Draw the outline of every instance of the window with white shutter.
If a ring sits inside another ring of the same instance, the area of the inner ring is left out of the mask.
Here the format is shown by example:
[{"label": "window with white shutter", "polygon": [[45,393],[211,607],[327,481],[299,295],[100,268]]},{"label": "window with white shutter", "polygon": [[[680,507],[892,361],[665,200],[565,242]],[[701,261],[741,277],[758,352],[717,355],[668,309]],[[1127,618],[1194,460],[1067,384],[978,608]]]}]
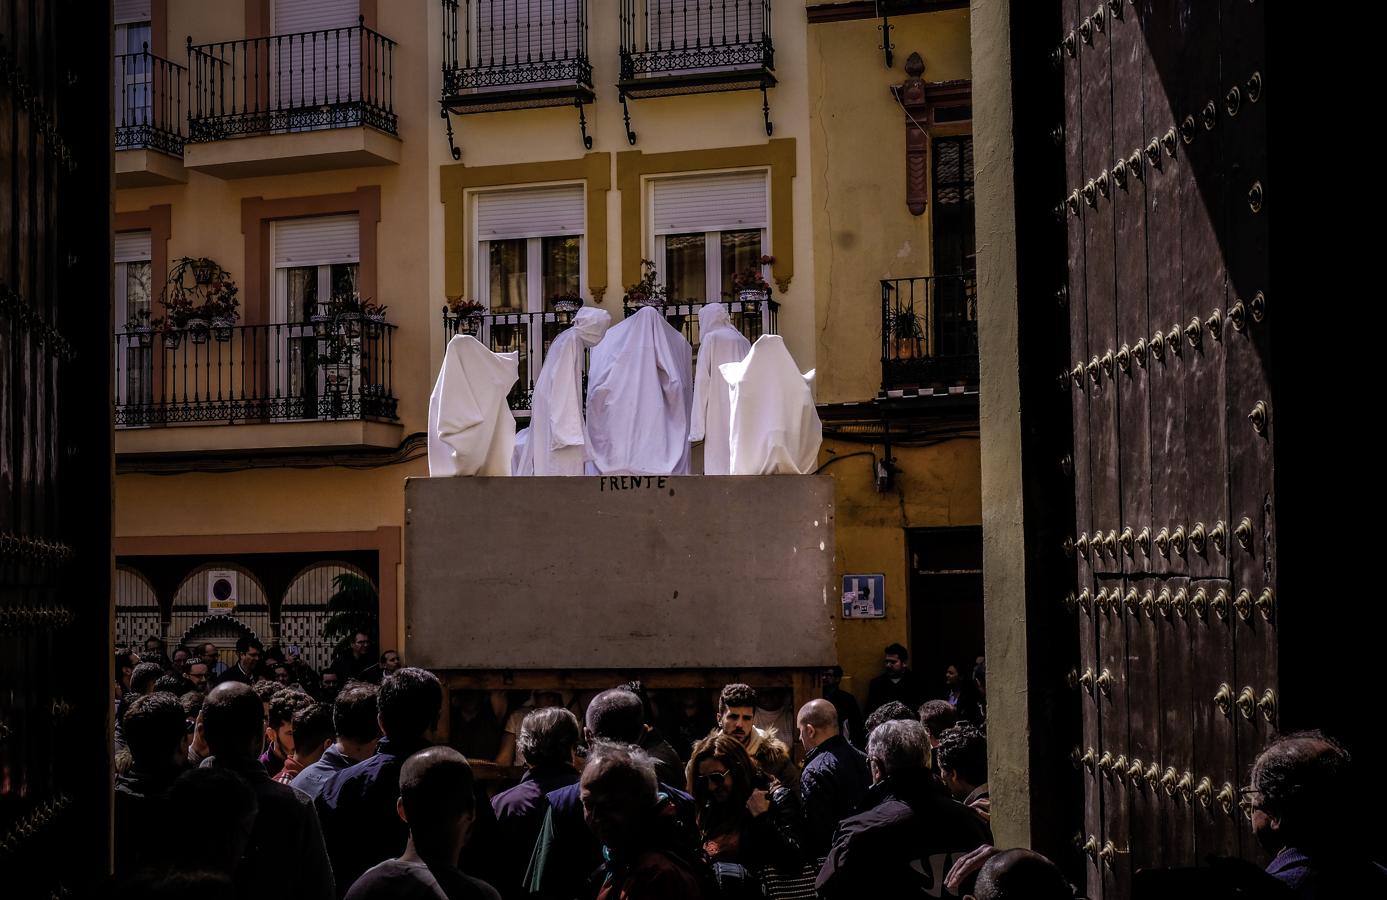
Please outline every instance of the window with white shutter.
[{"label": "window with white shutter", "polygon": [[764,268],[759,261],[765,250],[769,220],[769,189],[766,171],[753,171],[713,175],[654,179],[650,184],[650,230],[655,248],[656,268],[664,282],[670,303],[704,303],[731,298],[733,276],[738,272]]},{"label": "window with white shutter", "polygon": [[114,238],[114,320],[116,335],[116,400],[119,405],[146,404],[152,402],[152,375],[151,336],[147,330],[158,313],[153,306],[152,237],[150,230],[115,233]]},{"label": "window with white shutter", "polygon": [[765,10],[763,0],[645,0],[646,24],[650,50],[671,50],[705,48],[716,45],[733,45],[759,42],[764,34]]},{"label": "window with white shutter", "polygon": [[349,30],[359,24],[359,0],[274,0],[273,33],[284,37],[268,43],[270,104],[272,108],[298,108],[362,100],[361,34]]}]

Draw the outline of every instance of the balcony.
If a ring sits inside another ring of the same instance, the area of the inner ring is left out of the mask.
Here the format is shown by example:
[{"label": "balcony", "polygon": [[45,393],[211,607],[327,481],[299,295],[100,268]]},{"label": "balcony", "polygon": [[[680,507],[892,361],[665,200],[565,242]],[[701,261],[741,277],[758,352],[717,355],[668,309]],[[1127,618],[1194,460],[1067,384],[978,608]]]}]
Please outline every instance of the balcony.
[{"label": "balcony", "polygon": [[[697,93],[761,89],[767,133],[772,132],[766,90],[775,84],[770,0],[620,0],[620,66],[618,87],[624,107],[627,98],[637,99]],[[628,114],[628,140],[635,143],[635,135],[630,131]]]},{"label": "balcony", "polygon": [[450,112],[463,114],[515,109],[579,105],[593,102],[592,69],[587,50],[588,0],[443,0],[444,18],[443,106]]},{"label": "balcony", "polygon": [[977,386],[979,374],[977,324],[976,280],[973,274],[881,280],[882,397],[959,393],[967,386]]},{"label": "balcony", "polygon": [[396,423],[398,407],[392,380],[394,325],[355,320],[342,322],[189,327],[167,332],[143,330],[118,333],[114,336],[116,451],[122,455],[245,449],[391,447],[399,444],[401,427]]},{"label": "balcony", "polygon": [[187,74],[185,67],[151,53],[146,43],[141,52],[115,55],[114,61],[114,139],[116,184],[118,188],[153,186],[186,182],[187,178],[183,163],[185,107],[184,96]]},{"label": "balcony", "polygon": [[396,114],[393,107],[393,41],[362,25],[349,27],[196,45],[189,40],[189,122],[185,160],[187,167],[227,178],[293,173],[348,167],[397,164],[400,156]]},{"label": "balcony", "polygon": [[[466,319],[453,315],[444,307],[444,344],[458,333],[470,333],[495,352],[519,351],[520,357],[519,379],[508,399],[511,410],[528,413],[534,384],[540,374],[545,354],[555,338],[571,324],[572,314],[555,312],[504,313],[497,312]],[[733,325],[752,342],[764,334],[778,334],[778,303],[772,299],[756,303],[739,301],[726,301]],[[689,340],[696,354],[699,342],[699,325],[697,313],[702,303],[668,303],[661,308],[668,321]],[[625,306],[622,313],[627,317],[633,315],[639,307]]]}]

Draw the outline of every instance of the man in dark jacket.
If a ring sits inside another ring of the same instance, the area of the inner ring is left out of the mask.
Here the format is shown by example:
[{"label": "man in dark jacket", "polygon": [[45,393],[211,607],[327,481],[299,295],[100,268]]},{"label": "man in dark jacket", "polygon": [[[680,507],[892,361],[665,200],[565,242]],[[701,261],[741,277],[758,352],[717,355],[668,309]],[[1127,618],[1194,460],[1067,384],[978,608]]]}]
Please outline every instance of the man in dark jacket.
[{"label": "man in dark jacket", "polygon": [[247,850],[234,875],[239,898],[261,897],[267,885],[274,885],[277,893],[300,900],[331,900],[335,895],[333,877],[317,816],[307,795],[271,780],[257,757],[262,744],[265,719],[262,701],[248,686],[233,681],[221,684],[208,695],[202,711],[203,730],[211,755],[202,766],[229,770],[245,779],[256,796],[258,807]]},{"label": "man in dark jacket", "polygon": [[495,795],[491,802],[498,826],[498,836],[505,855],[505,881],[495,885],[505,897],[527,897],[522,885],[528,863],[548,807],[545,797],[549,793],[578,782],[579,774],[574,765],[574,753],[580,737],[580,727],[575,716],[563,707],[545,707],[528,712],[522,723],[516,746],[528,766],[519,785]]},{"label": "man in dark jacket", "polygon": [[843,671],[840,666],[833,666],[824,670],[821,676],[822,684],[822,697],[830,702],[837,712],[840,732],[850,744],[860,749],[866,745],[866,733],[862,713],[856,698],[850,693],[841,689]]},{"label": "man in dark jacket", "polygon": [[842,821],[816,883],[822,898],[890,897],[899,900],[903,898],[953,896],[943,884],[955,858],[991,841],[990,831],[982,820],[952,798],[927,772],[928,736],[922,724],[915,721],[887,721],[876,728],[869,737],[868,758],[874,783],[863,803],[865,811]]},{"label": "man in dark jacket", "polygon": [[163,836],[168,824],[174,817],[168,801],[168,793],[186,762],[188,738],[187,720],[179,700],[171,693],[157,692],[137,697],[125,711],[122,722],[124,735],[132,758],[130,770],[116,777],[114,800],[115,830],[115,875],[121,879],[142,867],[162,861]]},{"label": "man in dark jacket", "polygon": [[804,835],[809,855],[816,861],[827,854],[839,822],[856,812],[871,785],[870,769],[865,755],[850,745],[840,732],[836,709],[830,701],[819,698],[804,705],[798,713],[797,726],[801,742],[808,749],[801,778],[801,802],[805,820]]},{"label": "man in dark jacket", "polygon": [[891,701],[900,701],[914,713],[927,698],[928,692],[922,678],[908,667],[909,654],[906,648],[898,643],[893,643],[884,649],[883,674],[869,682],[868,697],[865,712],[869,715],[878,708]]},{"label": "man in dark jacket", "polygon": [[238,657],[237,664],[224,670],[217,678],[217,684],[232,682],[247,684],[253,684],[264,650],[262,643],[256,638],[246,635],[238,640],[236,646]]},{"label": "man in dark jacket", "polygon": [[[603,861],[601,844],[585,824],[579,784],[575,783],[546,794],[547,808],[524,881],[531,894],[556,900],[570,900],[580,892],[588,877]],[[628,689],[616,688],[604,692],[593,699],[586,710],[584,734],[588,745],[601,741],[636,745],[644,731],[644,711],[639,697]],[[669,803],[682,823],[692,828],[695,819],[692,797],[670,784],[659,783],[659,792]]]}]

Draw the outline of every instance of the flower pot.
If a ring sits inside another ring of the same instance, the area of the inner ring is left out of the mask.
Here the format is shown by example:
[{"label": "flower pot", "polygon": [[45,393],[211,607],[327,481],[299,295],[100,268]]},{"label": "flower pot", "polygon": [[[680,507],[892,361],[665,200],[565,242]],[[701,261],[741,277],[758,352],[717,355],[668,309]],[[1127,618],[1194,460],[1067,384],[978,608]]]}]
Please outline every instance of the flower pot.
[{"label": "flower pot", "polygon": [[203,260],[193,263],[192,268],[195,284],[202,285],[210,284],[219,267],[216,263],[211,260]]},{"label": "flower pot", "polygon": [[322,313],[317,313],[310,316],[309,320],[312,325],[316,336],[321,337],[326,337],[331,333],[332,325],[332,316]]},{"label": "flower pot", "polygon": [[212,332],[216,340],[220,342],[230,342],[232,335],[232,331],[236,321],[235,317],[222,316],[220,317],[214,317],[211,321]]},{"label": "flower pot", "polygon": [[459,333],[475,336],[480,333],[484,316],[481,312],[462,315],[458,317]]},{"label": "flower pot", "polygon": [[371,313],[364,315],[364,330],[367,335],[373,337],[377,337],[382,333],[386,318],[384,314]]},{"label": "flower pot", "polygon": [[185,324],[185,329],[188,333],[190,341],[194,344],[203,344],[207,342],[209,337],[209,324],[207,319],[199,317],[188,318]]},{"label": "flower pot", "polygon": [[162,332],[162,340],[164,348],[170,350],[176,350],[179,346],[181,339],[181,332],[174,330]]},{"label": "flower pot", "polygon": [[562,313],[574,313],[583,306],[583,300],[575,298],[573,299],[558,299],[553,302],[553,308],[555,312]]},{"label": "flower pot", "polygon": [[131,333],[131,345],[137,347],[149,347],[152,342],[152,336],[153,330],[150,326],[135,327]]},{"label": "flower pot", "polygon": [[656,297],[642,295],[631,299],[630,305],[636,307],[653,307],[658,308],[664,306],[664,301]]}]

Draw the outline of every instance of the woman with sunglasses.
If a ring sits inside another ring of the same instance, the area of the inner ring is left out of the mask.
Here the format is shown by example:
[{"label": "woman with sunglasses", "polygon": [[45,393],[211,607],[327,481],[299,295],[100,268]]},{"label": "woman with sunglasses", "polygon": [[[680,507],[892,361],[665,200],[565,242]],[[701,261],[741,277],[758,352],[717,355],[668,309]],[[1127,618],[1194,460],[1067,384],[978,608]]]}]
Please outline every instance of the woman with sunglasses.
[{"label": "woman with sunglasses", "polygon": [[[694,800],[703,849],[725,883],[730,863],[740,867],[775,897],[778,884],[800,878],[807,864],[798,832],[799,812],[794,792],[760,773],[742,745],[735,738],[719,733],[696,743],[687,769],[688,789]],[[762,896],[757,885],[747,885],[754,890],[747,896]]]}]

